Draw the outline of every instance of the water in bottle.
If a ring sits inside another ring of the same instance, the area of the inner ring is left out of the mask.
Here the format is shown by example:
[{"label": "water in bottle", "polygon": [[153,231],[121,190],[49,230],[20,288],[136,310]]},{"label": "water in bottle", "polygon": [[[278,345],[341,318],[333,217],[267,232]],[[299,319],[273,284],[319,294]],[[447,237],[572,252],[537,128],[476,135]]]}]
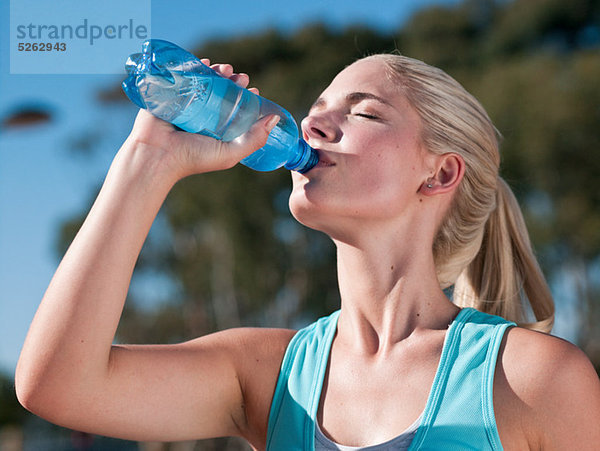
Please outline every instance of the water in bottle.
[{"label": "water in bottle", "polygon": [[312,168],[318,161],[318,153],[299,137],[299,130],[293,117],[282,107],[237,85],[230,80],[221,76],[189,52],[167,41],[153,39],[143,42],[142,53],[132,54],[126,62],[128,76],[122,85],[127,96],[140,107],[146,109],[154,115],[190,132],[203,134],[229,142],[244,133],[259,119],[270,114],[276,114],[281,118],[269,135],[266,145],[241,161],[245,165],[259,171],[271,171],[282,166],[303,173]]}]

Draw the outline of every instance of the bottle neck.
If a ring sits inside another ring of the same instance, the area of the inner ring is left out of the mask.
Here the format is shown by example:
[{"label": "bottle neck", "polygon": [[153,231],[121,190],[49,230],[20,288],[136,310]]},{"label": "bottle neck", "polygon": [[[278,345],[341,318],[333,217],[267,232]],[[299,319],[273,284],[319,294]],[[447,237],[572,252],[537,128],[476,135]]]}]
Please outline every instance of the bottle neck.
[{"label": "bottle neck", "polygon": [[304,173],[308,171],[314,167],[318,162],[318,153],[306,143],[303,139],[299,139],[298,141],[296,154],[297,158],[287,163],[284,168],[296,171],[300,173]]}]

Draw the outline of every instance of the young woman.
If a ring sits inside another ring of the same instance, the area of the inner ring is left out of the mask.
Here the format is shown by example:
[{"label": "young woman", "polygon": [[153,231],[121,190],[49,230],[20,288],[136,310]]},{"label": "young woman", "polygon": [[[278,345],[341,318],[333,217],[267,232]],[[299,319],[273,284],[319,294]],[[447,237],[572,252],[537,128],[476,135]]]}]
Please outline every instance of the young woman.
[{"label": "young woman", "polygon": [[[337,247],[341,310],[301,331],[265,329],[231,329],[176,345],[134,346],[112,345],[136,258],[157,211],[175,182],[186,176],[229,168],[263,145],[277,118],[268,116],[231,144],[175,130],[172,126],[141,110],[131,133],[116,156],[98,198],[50,284],[28,334],[17,369],[16,388],[22,405],[48,420],[78,430],[129,439],[170,441],[234,435],[244,437],[255,449],[342,449],[346,446],[374,449],[597,449],[600,442],[600,382],[589,360],[574,345],[535,330],[550,331],[553,319],[553,301],[532,253],[519,209],[507,185],[498,177],[499,158],[496,131],[479,103],[444,72],[403,56],[381,55],[361,59],[341,72],[313,105],[301,128],[305,138],[319,153],[320,163],[305,175],[294,173],[290,209],[299,222],[328,234]],[[249,79],[226,65],[213,66],[244,87]],[[453,303],[441,291],[454,284]],[[524,324],[527,309],[533,312],[537,322]]]}]

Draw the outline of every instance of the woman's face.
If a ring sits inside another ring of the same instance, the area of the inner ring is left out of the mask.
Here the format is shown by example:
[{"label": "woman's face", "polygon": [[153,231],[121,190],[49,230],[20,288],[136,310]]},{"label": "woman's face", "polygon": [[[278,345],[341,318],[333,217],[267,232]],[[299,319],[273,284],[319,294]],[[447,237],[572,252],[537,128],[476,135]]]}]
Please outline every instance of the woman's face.
[{"label": "woman's face", "polygon": [[377,221],[394,220],[418,205],[420,188],[427,179],[431,153],[425,151],[420,144],[421,123],[417,114],[389,78],[383,62],[371,59],[358,61],[341,72],[313,105],[308,115],[302,122],[302,134],[310,146],[318,150],[320,159],[319,164],[305,174],[292,172],[293,190],[290,199],[290,208],[296,219],[308,226],[331,234],[338,227],[353,223],[357,220]]}]

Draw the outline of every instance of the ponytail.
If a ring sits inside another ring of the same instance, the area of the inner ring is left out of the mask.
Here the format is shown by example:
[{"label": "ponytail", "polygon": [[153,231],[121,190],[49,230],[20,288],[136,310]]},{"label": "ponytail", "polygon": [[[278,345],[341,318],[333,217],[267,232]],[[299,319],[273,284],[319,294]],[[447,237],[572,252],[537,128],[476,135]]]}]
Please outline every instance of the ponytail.
[{"label": "ponytail", "polygon": [[[491,214],[485,226],[482,244],[478,253],[468,266],[462,271],[454,285],[453,299],[456,304],[464,307],[469,306],[481,311],[497,315],[516,322],[523,327],[550,333],[554,320],[554,305],[551,293],[534,255],[520,208],[510,188],[505,181],[499,178],[497,193],[497,207]],[[530,323],[526,322],[527,314],[530,309],[537,321]]]}]

